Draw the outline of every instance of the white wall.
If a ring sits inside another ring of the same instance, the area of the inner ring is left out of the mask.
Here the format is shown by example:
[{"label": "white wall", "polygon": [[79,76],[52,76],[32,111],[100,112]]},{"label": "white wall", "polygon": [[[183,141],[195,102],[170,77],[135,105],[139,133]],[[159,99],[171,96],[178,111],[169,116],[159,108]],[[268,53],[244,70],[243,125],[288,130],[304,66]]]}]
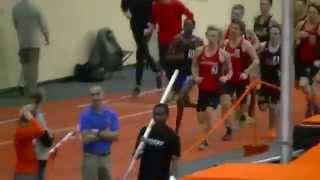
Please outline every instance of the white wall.
[{"label": "white wall", "polygon": [[[246,13],[244,19],[247,25],[247,28],[253,28],[254,17],[258,15],[260,11],[259,6],[259,0],[183,0],[193,11],[195,15],[197,22],[197,28],[196,33],[203,37],[206,29],[207,25],[212,24],[224,29],[227,27],[230,21],[231,7],[235,4],[239,3],[244,5],[246,9]],[[277,20],[281,20],[280,16],[281,10],[281,0],[274,0],[274,4],[273,7],[272,12]]]},{"label": "white wall", "polygon": [[[71,75],[75,64],[84,62],[87,58],[87,48],[90,37],[94,36],[97,29],[107,26],[113,30],[117,38],[124,49],[134,50],[135,48],[128,22],[123,16],[120,9],[120,0],[34,0],[42,9],[48,20],[51,37],[51,46],[42,48],[40,66],[40,81],[55,79]],[[1,0],[0,5],[0,89],[16,86],[19,77],[20,69],[17,53],[18,47],[15,32],[12,25],[11,18],[11,9],[13,5],[17,0]],[[194,12],[197,22],[197,29],[196,33],[202,36],[208,24],[214,24],[222,27],[226,27],[229,21],[230,9],[233,4],[238,3],[243,3],[246,8],[246,14],[245,19],[250,27],[254,17],[259,11],[259,0],[183,0]],[[278,20],[280,16],[280,0],[276,0],[274,6],[274,14]],[[157,54],[156,46],[153,40],[153,54]],[[128,62],[129,63],[134,63],[134,55]]]}]

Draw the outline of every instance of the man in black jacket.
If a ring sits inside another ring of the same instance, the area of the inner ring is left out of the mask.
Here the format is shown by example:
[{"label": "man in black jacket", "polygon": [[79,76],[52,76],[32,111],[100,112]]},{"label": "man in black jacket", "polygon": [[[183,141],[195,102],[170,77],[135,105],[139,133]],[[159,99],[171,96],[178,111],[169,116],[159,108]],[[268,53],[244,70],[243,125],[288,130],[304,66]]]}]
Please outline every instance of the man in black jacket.
[{"label": "man in black jacket", "polygon": [[142,78],[143,74],[144,64],[145,59],[150,66],[152,71],[156,73],[157,88],[161,88],[161,74],[159,69],[149,51],[148,46],[148,42],[150,37],[145,36],[144,30],[148,27],[148,23],[151,19],[151,12],[152,4],[153,0],[121,0],[121,6],[122,10],[128,19],[130,19],[130,24],[133,35],[135,41],[137,46],[136,59],[136,86],[133,91],[133,95],[135,96],[139,95]]}]

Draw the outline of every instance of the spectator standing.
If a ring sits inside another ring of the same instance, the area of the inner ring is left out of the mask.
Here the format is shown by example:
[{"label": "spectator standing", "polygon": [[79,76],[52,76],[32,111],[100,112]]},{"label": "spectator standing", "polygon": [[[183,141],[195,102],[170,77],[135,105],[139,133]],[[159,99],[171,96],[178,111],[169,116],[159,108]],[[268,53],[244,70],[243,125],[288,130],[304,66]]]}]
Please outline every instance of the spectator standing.
[{"label": "spectator standing", "polygon": [[46,20],[44,16],[39,7],[34,4],[32,0],[20,0],[13,8],[12,12],[13,22],[14,26],[16,30],[19,43],[19,50],[20,62],[22,66],[22,74],[24,85],[24,94],[29,94],[37,90],[38,72],[38,68],[40,52],[42,36],[43,35],[47,46],[49,43],[49,33]]},{"label": "spectator standing", "polygon": [[92,100],[92,104],[82,112],[80,119],[80,131],[82,136],[83,142],[83,154],[82,174],[83,180],[112,180],[111,166],[111,162],[110,158],[111,148],[112,143],[118,139],[119,121],[118,115],[113,111],[107,107],[103,105],[104,94],[103,89],[99,86],[94,86],[90,89],[90,93]]},{"label": "spectator standing", "polygon": [[53,136],[48,127],[45,118],[44,114],[42,110],[42,106],[44,101],[44,94],[39,91],[35,93],[32,93],[29,97],[31,101],[31,104],[29,104],[23,107],[31,111],[34,115],[39,124],[44,130],[44,134],[40,137],[38,139],[34,140],[35,147],[35,151],[37,156],[39,168],[38,175],[38,180],[44,180],[45,178],[45,171],[47,163],[47,161],[49,157],[49,150],[53,143]]},{"label": "spectator standing", "polygon": [[150,53],[148,47],[148,43],[150,39],[150,36],[145,36],[144,31],[147,27],[147,23],[151,21],[151,12],[153,0],[121,0],[121,6],[122,10],[125,14],[130,20],[130,24],[134,39],[137,47],[136,58],[136,85],[133,91],[133,96],[139,95],[142,82],[143,73],[145,61],[146,61],[156,75],[157,88],[161,88],[161,75],[160,70]]},{"label": "spectator standing", "polygon": [[41,126],[31,113],[27,108],[23,108],[19,119],[17,125],[14,137],[14,144],[16,155],[17,160],[15,170],[15,177],[14,175],[15,180],[38,180],[38,162],[34,148],[33,140],[43,135],[44,131]]}]

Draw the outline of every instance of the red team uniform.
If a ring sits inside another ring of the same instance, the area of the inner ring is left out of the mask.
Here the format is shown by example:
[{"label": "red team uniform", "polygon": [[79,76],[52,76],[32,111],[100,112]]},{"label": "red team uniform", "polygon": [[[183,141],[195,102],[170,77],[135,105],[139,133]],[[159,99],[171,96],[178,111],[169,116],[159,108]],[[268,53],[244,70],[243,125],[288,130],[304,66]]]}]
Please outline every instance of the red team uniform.
[{"label": "red team uniform", "polygon": [[302,39],[297,49],[296,58],[296,70],[297,80],[301,77],[308,77],[311,83],[313,76],[317,73],[318,69],[314,67],[314,62],[318,57],[319,59],[320,49],[320,35],[316,31],[320,28],[320,24],[317,24],[312,30],[308,30],[306,29],[306,25],[307,21],[304,21],[304,23],[301,29],[309,34],[309,36],[315,36],[316,38],[316,43],[311,45],[310,41],[310,37],[309,37]]},{"label": "red team uniform", "polygon": [[231,46],[229,40],[225,45],[225,49],[229,54],[231,58],[232,67],[233,71],[233,74],[231,78],[226,84],[224,91],[232,96],[233,96],[235,93],[237,97],[240,97],[243,92],[244,92],[246,87],[249,83],[250,82],[249,78],[245,79],[241,79],[240,76],[244,71],[252,62],[251,58],[247,53],[243,52],[242,47],[243,41],[246,39],[242,38],[240,42],[235,48]]},{"label": "red team uniform", "polygon": [[215,54],[210,56],[206,55],[205,50],[206,46],[200,55],[198,59],[199,69],[199,75],[202,79],[203,78],[201,82],[198,86],[199,90],[199,94],[197,108],[197,112],[201,112],[205,111],[208,106],[215,108],[219,105],[220,101],[220,92],[221,88],[220,81],[219,79],[221,74],[220,71],[222,65],[222,61],[220,58],[220,49],[217,50]]}]

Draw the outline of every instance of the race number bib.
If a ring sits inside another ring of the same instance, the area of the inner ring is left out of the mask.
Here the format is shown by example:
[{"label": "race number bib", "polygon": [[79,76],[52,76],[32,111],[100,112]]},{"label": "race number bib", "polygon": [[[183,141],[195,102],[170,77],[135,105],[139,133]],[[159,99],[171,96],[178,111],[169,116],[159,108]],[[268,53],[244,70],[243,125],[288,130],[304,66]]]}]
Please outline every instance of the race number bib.
[{"label": "race number bib", "polygon": [[219,64],[215,63],[212,65],[211,74],[213,75],[217,75],[218,73],[218,65]]}]

